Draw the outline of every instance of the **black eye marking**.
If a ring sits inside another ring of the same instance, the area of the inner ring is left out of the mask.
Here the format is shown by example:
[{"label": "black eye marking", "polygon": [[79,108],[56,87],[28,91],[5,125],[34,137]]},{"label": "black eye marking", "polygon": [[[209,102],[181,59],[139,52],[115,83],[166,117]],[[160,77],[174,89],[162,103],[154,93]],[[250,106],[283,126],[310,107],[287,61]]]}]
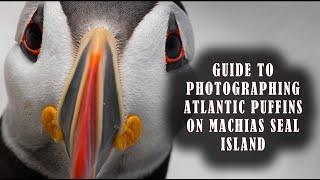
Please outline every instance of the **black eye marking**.
[{"label": "black eye marking", "polygon": [[187,12],[184,6],[181,1],[172,1],[179,7],[187,14]]},{"label": "black eye marking", "polygon": [[186,64],[187,64],[188,60],[185,57],[185,50],[184,50],[180,32],[175,16],[172,12],[169,17],[168,28],[166,38],[166,45],[165,49],[166,59],[165,57],[166,65],[166,71],[170,71],[176,69],[177,69]]},{"label": "black eye marking", "polygon": [[26,28],[23,34],[20,46],[23,52],[32,62],[36,62],[39,54],[40,52],[42,42],[43,24],[43,6],[39,6],[37,10],[34,14],[32,18]]}]

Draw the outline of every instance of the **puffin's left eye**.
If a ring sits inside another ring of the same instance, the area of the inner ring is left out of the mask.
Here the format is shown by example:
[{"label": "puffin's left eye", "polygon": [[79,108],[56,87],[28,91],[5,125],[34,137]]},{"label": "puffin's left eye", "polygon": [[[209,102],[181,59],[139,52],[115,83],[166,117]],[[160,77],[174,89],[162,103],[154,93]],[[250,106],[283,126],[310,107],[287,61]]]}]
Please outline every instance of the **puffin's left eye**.
[{"label": "puffin's left eye", "polygon": [[21,48],[24,53],[32,62],[36,62],[40,51],[42,40],[42,28],[43,30],[42,23],[42,10],[43,9],[39,8],[38,9],[33,16],[30,22],[27,26],[23,34],[21,44],[20,43]]},{"label": "puffin's left eye", "polygon": [[184,55],[184,51],[182,46],[182,42],[179,34],[174,32],[175,33],[172,33],[168,34],[166,42],[166,63],[171,63],[176,62],[182,59]]},{"label": "puffin's left eye", "polygon": [[165,53],[166,59],[165,57],[166,65],[166,70],[169,71],[174,70],[179,68],[188,62],[185,56],[185,52],[183,47],[183,43],[182,43],[180,31],[177,23],[174,14],[170,14],[166,39],[165,49]]}]

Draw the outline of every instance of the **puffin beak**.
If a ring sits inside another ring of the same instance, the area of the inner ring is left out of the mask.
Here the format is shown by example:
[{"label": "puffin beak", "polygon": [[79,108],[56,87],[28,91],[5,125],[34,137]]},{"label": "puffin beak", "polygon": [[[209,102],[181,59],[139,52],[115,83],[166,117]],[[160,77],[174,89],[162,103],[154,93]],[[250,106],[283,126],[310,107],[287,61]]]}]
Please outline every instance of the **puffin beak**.
[{"label": "puffin beak", "polygon": [[74,69],[61,107],[60,122],[64,134],[64,138],[71,161],[71,165],[70,174],[71,178],[95,178],[103,164],[106,160],[112,148],[112,144],[120,126],[121,109],[119,105],[119,84],[117,74],[118,74],[115,61],[117,57],[116,48],[116,41],[110,32],[102,28],[98,28],[90,31],[85,35],[80,43],[79,50],[77,56],[77,64]]}]

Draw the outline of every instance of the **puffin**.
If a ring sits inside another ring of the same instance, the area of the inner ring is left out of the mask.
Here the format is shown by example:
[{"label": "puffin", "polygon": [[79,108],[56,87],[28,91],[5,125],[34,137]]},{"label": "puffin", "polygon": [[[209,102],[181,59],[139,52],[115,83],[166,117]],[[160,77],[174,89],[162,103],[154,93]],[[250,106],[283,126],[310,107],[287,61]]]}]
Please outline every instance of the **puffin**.
[{"label": "puffin", "polygon": [[8,103],[1,117],[0,168],[0,178],[19,178],[23,177],[54,178],[166,178],[174,136],[173,138],[168,131],[171,120],[166,112],[169,94],[168,89],[170,79],[180,71],[189,67],[194,53],[194,39],[191,23],[183,4],[177,1],[128,2],[124,1],[69,1],[65,2],[26,2],[21,14],[16,31],[15,42],[6,57],[4,67],[5,86],[7,91]]}]

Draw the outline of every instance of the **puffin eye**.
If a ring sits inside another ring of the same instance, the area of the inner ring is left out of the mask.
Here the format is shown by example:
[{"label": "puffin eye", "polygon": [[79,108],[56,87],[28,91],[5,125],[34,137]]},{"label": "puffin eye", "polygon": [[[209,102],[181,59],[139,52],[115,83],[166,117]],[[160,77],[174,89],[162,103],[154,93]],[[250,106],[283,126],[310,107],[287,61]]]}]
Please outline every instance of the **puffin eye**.
[{"label": "puffin eye", "polygon": [[42,8],[38,8],[38,9],[33,16],[31,20],[27,26],[23,34],[21,44],[20,42],[20,46],[25,55],[33,62],[36,62],[39,54],[40,52],[42,40],[42,33],[43,29],[42,22]]},{"label": "puffin eye", "polygon": [[182,54],[183,52],[182,43],[179,34],[175,33],[171,33],[167,36],[166,45],[166,57],[167,63],[170,63],[179,60],[179,58]]},{"label": "puffin eye", "polygon": [[166,70],[169,71],[180,68],[183,65],[187,63],[187,59],[185,57],[185,53],[182,42],[179,28],[176,21],[174,14],[170,14],[168,25],[167,35],[166,38],[165,49],[166,59],[165,57],[166,65]]}]

